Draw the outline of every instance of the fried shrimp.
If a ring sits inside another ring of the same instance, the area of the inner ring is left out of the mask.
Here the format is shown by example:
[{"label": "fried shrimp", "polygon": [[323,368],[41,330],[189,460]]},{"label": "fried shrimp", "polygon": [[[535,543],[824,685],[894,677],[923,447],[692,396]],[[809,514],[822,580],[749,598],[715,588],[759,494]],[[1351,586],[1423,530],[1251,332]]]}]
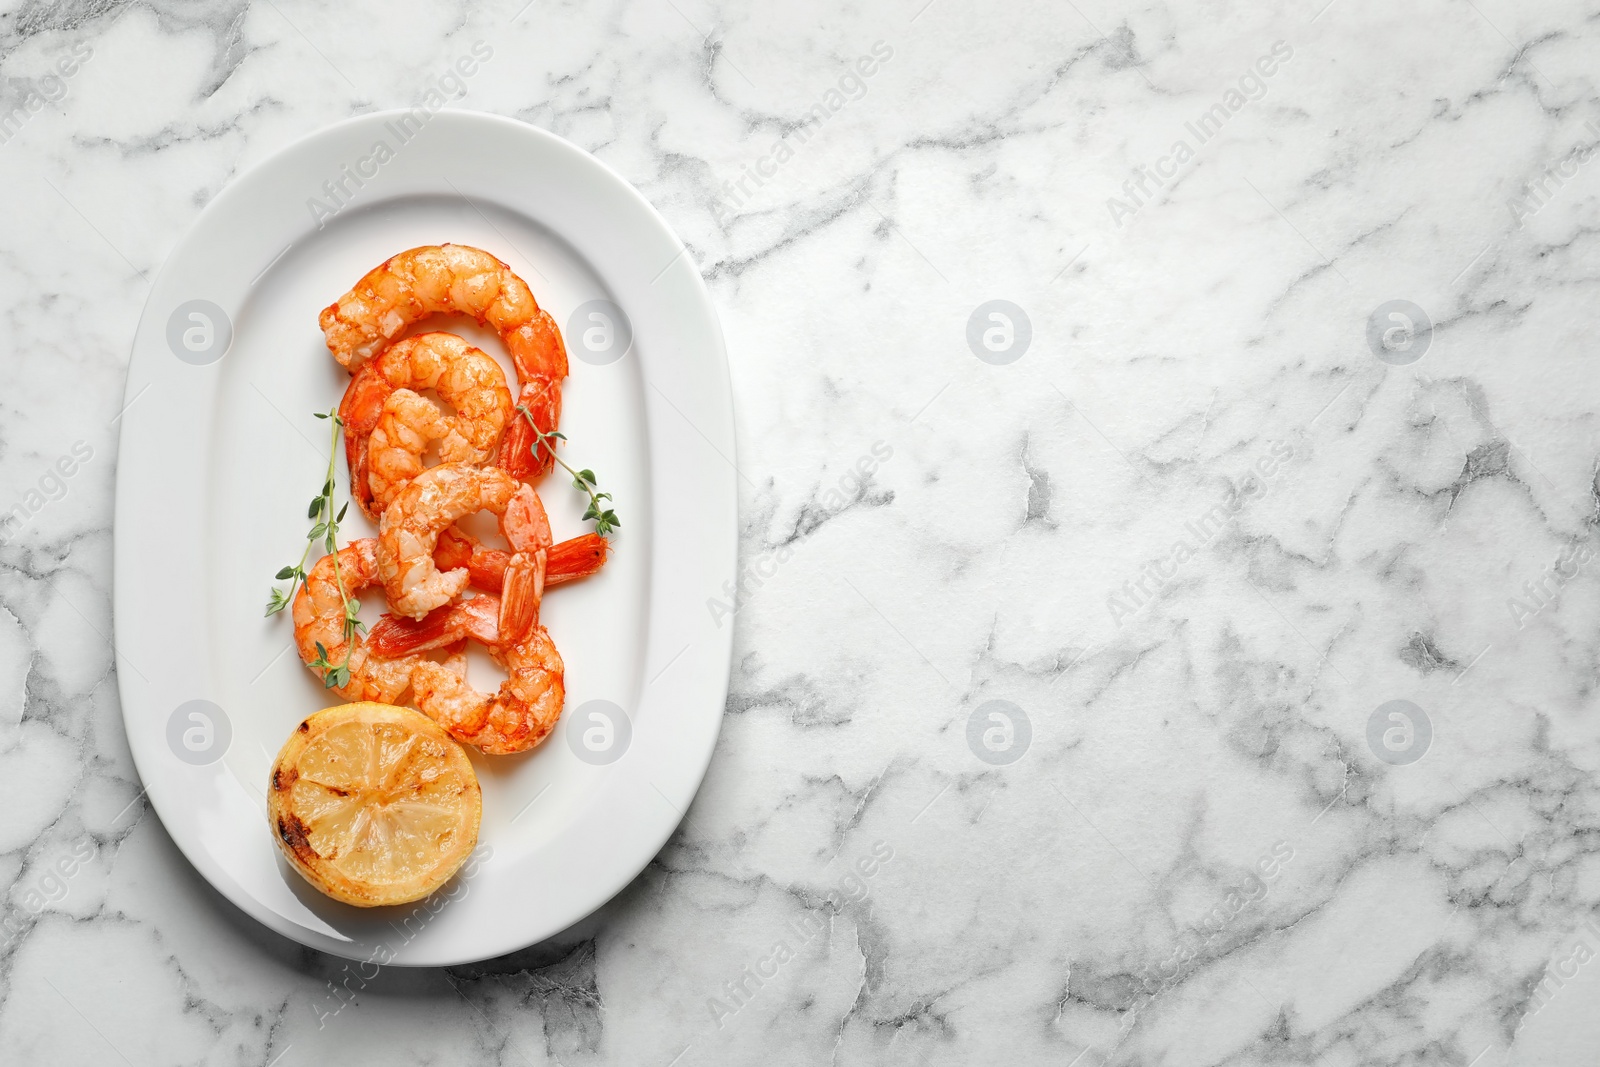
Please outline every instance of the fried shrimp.
[{"label": "fried shrimp", "polygon": [[525,537],[506,568],[503,596],[484,595],[459,602],[431,614],[420,624],[385,619],[409,632],[409,640],[420,650],[455,647],[466,636],[485,645],[496,662],[506,669],[508,677],[493,695],[476,690],[466,681],[464,653],[456,651],[443,664],[421,659],[412,676],[413,694],[417,707],[447,730],[457,740],[496,755],[531,749],[547,737],[560,717],[564,702],[564,665],[546,629],[537,621],[551,541],[548,523],[536,496],[528,491]]},{"label": "fried shrimp", "polygon": [[[427,449],[436,441],[441,462],[483,465],[494,455],[512,413],[510,393],[499,365],[491,356],[453,334],[433,332],[410,337],[364,363],[352,378],[339,408],[344,427],[352,497],[364,514],[375,521],[402,486],[422,472]],[[455,413],[447,416],[420,393],[431,388]]]},{"label": "fried shrimp", "polygon": [[[564,664],[546,629],[535,623],[521,638],[488,646],[493,658],[508,671],[508,678],[493,695],[474,689],[452,665],[422,661],[413,679],[416,706],[446,729],[457,740],[491,754],[509,754],[533,748],[550,735],[564,707]],[[495,598],[484,596],[465,603],[475,605]],[[490,606],[479,609],[484,620],[489,619]]]},{"label": "fried shrimp", "polygon": [[[497,641],[498,626],[485,631],[475,614],[460,614],[464,602],[456,601],[434,609],[419,620],[384,614],[370,632],[367,641],[368,648],[378,655],[392,658],[451,645],[469,635],[488,645]],[[441,533],[433,557],[441,572],[467,567],[472,587],[498,595],[514,553],[487,547],[452,526]],[[601,569],[609,553],[609,541],[591,532],[553,545],[548,552],[544,588],[588,577]],[[473,603],[472,613],[488,612],[491,619],[498,618],[498,596],[479,597]]]},{"label": "fried shrimp", "polygon": [[[441,572],[433,558],[440,532],[467,515],[486,510],[500,516],[500,527],[515,551],[506,568],[502,586],[502,596],[521,604],[523,587],[530,581],[531,548],[540,524],[549,536],[543,510],[534,491],[498,468],[477,468],[461,464],[443,464],[424,471],[402,488],[384,512],[379,523],[378,567],[393,614],[419,619],[459,595],[471,579],[467,566]],[[539,575],[542,590],[544,554]]]},{"label": "fried shrimp", "polygon": [[[344,599],[378,582],[376,539],[368,538],[351,542],[335,555],[324,556],[310,571],[293,601],[292,612],[297,651],[308,666],[318,661],[336,664],[348,662],[349,683],[334,690],[347,700],[395,703],[411,685],[412,670],[421,659],[417,654],[388,657],[375,653],[358,633],[347,643],[344,632]],[[327,668],[312,668],[325,676]]]},{"label": "fried shrimp", "polygon": [[484,250],[462,245],[421,246],[398,254],[365,275],[351,290],[321,312],[320,321],[329,348],[339,363],[353,373],[369,358],[383,351],[409,325],[436,313],[463,313],[496,330],[506,344],[524,386],[535,379],[558,382],[567,375],[567,357],[558,327],[550,315],[539,307],[529,287],[504,263]]},{"label": "fried shrimp", "polygon": [[[435,564],[443,571],[467,567],[472,587],[497,594],[501,589],[505,570],[512,556],[511,552],[487,547],[453,526],[441,532],[434,553]],[[584,578],[599,572],[609,555],[610,546],[606,538],[594,533],[586,533],[555,544],[549,551],[545,585],[549,587]]]}]

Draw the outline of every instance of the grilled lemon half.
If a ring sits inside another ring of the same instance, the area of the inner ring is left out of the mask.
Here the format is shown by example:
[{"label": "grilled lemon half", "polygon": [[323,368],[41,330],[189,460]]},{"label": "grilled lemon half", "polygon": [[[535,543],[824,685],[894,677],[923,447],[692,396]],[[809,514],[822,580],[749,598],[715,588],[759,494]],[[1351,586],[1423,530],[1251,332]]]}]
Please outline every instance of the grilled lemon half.
[{"label": "grilled lemon half", "polygon": [[274,834],[290,862],[313,886],[337,900],[364,907],[400,904],[424,898],[447,881],[468,857],[477,842],[482,808],[480,788],[464,749],[420,712],[379,703],[359,702],[318,711],[300,724],[279,753],[269,776],[268,815]]}]

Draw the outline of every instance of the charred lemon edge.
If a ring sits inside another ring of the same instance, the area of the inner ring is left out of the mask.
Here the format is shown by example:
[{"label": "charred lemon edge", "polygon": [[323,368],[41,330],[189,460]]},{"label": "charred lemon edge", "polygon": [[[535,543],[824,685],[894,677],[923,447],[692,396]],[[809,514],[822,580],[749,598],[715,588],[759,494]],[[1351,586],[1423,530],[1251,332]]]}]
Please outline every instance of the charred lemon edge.
[{"label": "charred lemon edge", "polygon": [[[336,705],[311,714],[298,725],[278,753],[268,773],[267,816],[272,835],[293,868],[311,885],[330,898],[359,907],[381,907],[410,903],[426,898],[450,880],[474,851],[481,826],[482,790],[465,749],[434,721],[414,709],[369,701]],[[387,893],[345,876],[330,865],[309,845],[310,830],[293,811],[283,811],[283,799],[298,777],[298,761],[310,744],[329,729],[355,720],[398,722],[445,745],[452,761],[459,761],[471,786],[471,827],[455,861],[437,870],[437,877],[411,889],[408,883]]]}]

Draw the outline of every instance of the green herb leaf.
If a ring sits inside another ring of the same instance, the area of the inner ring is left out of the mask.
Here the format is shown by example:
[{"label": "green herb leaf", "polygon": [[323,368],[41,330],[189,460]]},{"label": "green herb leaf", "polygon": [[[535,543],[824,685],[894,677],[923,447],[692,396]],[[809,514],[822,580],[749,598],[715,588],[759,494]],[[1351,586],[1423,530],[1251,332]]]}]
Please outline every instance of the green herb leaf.
[{"label": "green herb leaf", "polygon": [[333,422],[328,464],[321,493],[309,503],[306,518],[317,521],[308,533],[300,561],[296,566],[279,569],[277,580],[294,579],[288,592],[272,587],[266,613],[269,617],[292,603],[297,584],[307,579],[305,565],[313,545],[320,539],[327,552],[332,556],[334,583],[340,592],[345,612],[343,631],[347,646],[344,662],[336,665],[329,662],[327,649],[320,643],[316,644],[318,657],[309,666],[324,671],[324,684],[328,689],[348,685],[350,674],[349,665],[354,649],[350,638],[366,629],[355,617],[360,605],[345,594],[337,551],[337,536],[339,525],[348,510],[349,500],[334,513],[335,475],[340,433],[344,425],[336,409],[314,413],[315,417]]},{"label": "green herb leaf", "polygon": [[551,459],[562,467],[572,478],[573,487],[586,494],[590,500],[582,519],[595,521],[597,533],[604,535],[621,526],[613,510],[603,510],[600,501],[612,499],[611,494],[598,492],[598,478],[591,469],[575,470],[558,455],[552,442],[557,440],[566,441],[565,435],[558,431],[544,431],[540,429],[527,405],[517,405],[517,410],[533,430],[534,441],[530,446],[530,454],[537,460],[542,449],[548,452]]}]

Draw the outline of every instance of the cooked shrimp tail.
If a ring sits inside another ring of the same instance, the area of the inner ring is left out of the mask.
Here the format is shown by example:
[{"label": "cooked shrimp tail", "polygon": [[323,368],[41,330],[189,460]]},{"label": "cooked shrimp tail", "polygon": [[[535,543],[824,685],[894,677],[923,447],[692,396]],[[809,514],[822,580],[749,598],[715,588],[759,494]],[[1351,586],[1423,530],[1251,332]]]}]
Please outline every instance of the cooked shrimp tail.
[{"label": "cooked shrimp tail", "polygon": [[501,597],[501,607],[499,619],[499,630],[502,635],[521,635],[537,623],[543,590],[547,553],[540,552],[531,560],[519,553],[514,555],[506,571]]},{"label": "cooked shrimp tail", "polygon": [[[551,433],[559,427],[561,412],[561,393],[558,379],[536,378],[526,381],[516,401],[516,411],[503,436],[497,464],[520,480],[532,482],[547,474],[554,465],[554,456],[550,448],[536,445],[535,425],[541,434]],[[529,416],[534,421],[530,427]]]},{"label": "cooked shrimp tail", "polygon": [[367,647],[378,655],[393,658],[454,646],[470,637],[483,645],[495,645],[499,640],[500,597],[493,595],[482,595],[436,608],[420,621],[385,613],[367,635]]},{"label": "cooked shrimp tail", "polygon": [[546,588],[596,574],[602,569],[610,550],[609,540],[599,534],[589,533],[557,543],[550,550],[546,578]]},{"label": "cooked shrimp tail", "polygon": [[501,643],[515,642],[537,624],[545,582],[548,556],[552,538],[547,516],[540,500],[530,487],[523,485],[508,506],[502,520],[503,528],[517,550],[508,563],[502,583],[499,629]]},{"label": "cooked shrimp tail", "polygon": [[[480,590],[497,593],[501,590],[504,572],[511,557],[510,552],[485,546],[453,526],[440,533],[434,555],[435,563],[442,572],[465,567],[469,572],[471,586]],[[610,542],[599,534],[588,533],[556,543],[549,550],[545,582],[546,588],[594,575],[603,568],[610,551]]]},{"label": "cooked shrimp tail", "polygon": [[506,505],[501,517],[501,529],[516,552],[528,556],[540,552],[547,553],[552,544],[552,535],[546,511],[537,495],[531,487],[524,484],[519,487]]}]

